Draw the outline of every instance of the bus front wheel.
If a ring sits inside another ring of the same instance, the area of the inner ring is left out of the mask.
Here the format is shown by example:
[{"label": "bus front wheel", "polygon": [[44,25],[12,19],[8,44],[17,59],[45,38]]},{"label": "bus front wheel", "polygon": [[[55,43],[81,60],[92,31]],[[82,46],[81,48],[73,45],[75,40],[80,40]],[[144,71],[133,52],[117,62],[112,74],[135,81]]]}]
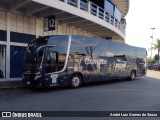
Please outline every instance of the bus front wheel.
[{"label": "bus front wheel", "polygon": [[71,88],[77,88],[81,86],[82,84],[82,79],[80,75],[76,74],[75,73],[72,77],[71,82]]}]

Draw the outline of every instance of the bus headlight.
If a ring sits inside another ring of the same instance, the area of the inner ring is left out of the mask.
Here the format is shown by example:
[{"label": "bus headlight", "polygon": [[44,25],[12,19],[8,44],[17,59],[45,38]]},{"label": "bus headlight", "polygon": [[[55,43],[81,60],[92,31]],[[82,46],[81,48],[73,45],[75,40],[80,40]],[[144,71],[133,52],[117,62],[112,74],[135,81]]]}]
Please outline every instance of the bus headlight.
[{"label": "bus headlight", "polygon": [[42,75],[36,75],[34,79],[35,80],[39,79]]}]

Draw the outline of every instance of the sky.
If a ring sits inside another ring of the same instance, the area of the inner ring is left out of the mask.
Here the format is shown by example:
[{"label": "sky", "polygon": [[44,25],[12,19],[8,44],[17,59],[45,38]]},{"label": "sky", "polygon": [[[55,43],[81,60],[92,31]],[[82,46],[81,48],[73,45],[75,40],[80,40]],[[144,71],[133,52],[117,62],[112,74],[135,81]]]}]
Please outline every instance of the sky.
[{"label": "sky", "polygon": [[[129,11],[126,17],[125,17],[127,22],[126,31],[126,43],[135,46],[142,47],[146,48],[146,49],[148,52],[148,57],[152,56],[151,55],[151,50],[148,51],[148,49],[152,47],[151,46],[152,38],[150,38],[152,35],[152,29],[150,28],[156,28],[153,32],[153,43],[155,43],[157,38],[160,38],[160,0],[129,0],[130,2]],[[156,55],[157,53],[157,51],[153,50],[153,57],[155,53]]]}]

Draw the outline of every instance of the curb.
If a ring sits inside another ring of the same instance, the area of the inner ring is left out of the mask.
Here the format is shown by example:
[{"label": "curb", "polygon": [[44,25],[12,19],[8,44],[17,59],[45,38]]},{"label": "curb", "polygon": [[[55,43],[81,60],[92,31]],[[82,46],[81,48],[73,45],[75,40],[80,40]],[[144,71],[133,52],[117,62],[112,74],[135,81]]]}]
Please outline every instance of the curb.
[{"label": "curb", "polygon": [[4,89],[13,88],[19,88],[24,87],[23,81],[22,80],[19,80],[15,81],[1,81],[0,84],[0,89]]}]

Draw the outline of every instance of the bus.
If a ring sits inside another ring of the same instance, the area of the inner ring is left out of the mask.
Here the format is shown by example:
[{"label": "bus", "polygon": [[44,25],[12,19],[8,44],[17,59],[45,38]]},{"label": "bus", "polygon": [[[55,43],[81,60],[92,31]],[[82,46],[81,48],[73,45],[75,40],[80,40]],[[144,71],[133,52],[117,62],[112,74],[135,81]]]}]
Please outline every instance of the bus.
[{"label": "bus", "polygon": [[26,86],[45,88],[52,87],[67,86],[71,86],[72,88],[76,88],[80,87],[83,83],[95,82],[109,80],[129,78],[130,80],[134,80],[136,76],[137,77],[141,76],[146,75],[146,49],[137,47],[134,47],[127,44],[101,39],[75,35],[57,35],[55,36],[47,36],[38,38],[33,40],[29,43],[25,53],[24,59],[23,70],[23,75],[22,73],[23,80]]}]

